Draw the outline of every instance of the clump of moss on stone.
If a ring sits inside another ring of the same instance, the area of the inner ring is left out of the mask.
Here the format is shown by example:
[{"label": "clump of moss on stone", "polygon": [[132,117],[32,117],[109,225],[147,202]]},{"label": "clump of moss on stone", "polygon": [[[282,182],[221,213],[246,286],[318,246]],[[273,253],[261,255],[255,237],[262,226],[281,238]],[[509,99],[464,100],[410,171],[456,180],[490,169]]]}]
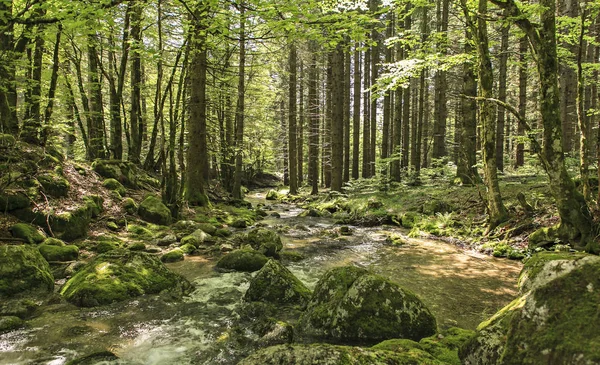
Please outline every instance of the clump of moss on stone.
[{"label": "clump of moss on stone", "polygon": [[263,228],[256,228],[247,233],[247,241],[251,246],[254,249],[264,254],[265,256],[276,257],[278,253],[283,247],[281,239],[277,233],[273,231]]},{"label": "clump of moss on stone", "polygon": [[181,261],[185,260],[184,259],[184,252],[182,249],[178,248],[170,251],[166,253],[161,257],[161,261],[167,263]]},{"label": "clump of moss on stone", "polygon": [[103,181],[102,185],[109,190],[118,192],[121,196],[124,196],[127,192],[125,188],[120,182],[113,178],[110,178]]},{"label": "clump of moss on stone", "polygon": [[44,241],[46,237],[40,231],[37,227],[29,224],[23,223],[17,223],[9,228],[10,231],[13,237],[22,239],[26,242],[31,244],[40,243]]},{"label": "clump of moss on stone", "polygon": [[19,317],[13,316],[4,316],[0,317],[0,334],[11,331],[21,328],[25,326],[25,322],[21,319]]},{"label": "clump of moss on stone", "polygon": [[249,287],[244,296],[244,300],[249,301],[262,301],[275,304],[304,306],[309,300],[311,293],[309,289],[286,268],[280,262],[271,259],[264,265],[252,280]]},{"label": "clump of moss on stone", "polygon": [[45,173],[38,176],[37,179],[42,186],[45,193],[52,196],[57,197],[63,197],[67,195],[70,187],[69,183],[64,177],[59,175],[55,173]]},{"label": "clump of moss on stone", "polygon": [[48,237],[50,238],[46,238],[42,243],[42,245],[59,246],[64,246],[66,245],[65,242],[59,239],[52,237]]},{"label": "clump of moss on stone", "polygon": [[252,249],[238,249],[240,250],[235,250],[225,255],[217,262],[216,267],[218,270],[229,271],[231,270],[236,271],[251,272],[259,270],[265,265],[268,260],[266,256]]},{"label": "clump of moss on stone", "polygon": [[138,209],[138,213],[140,217],[144,220],[148,222],[153,223],[160,225],[170,225],[172,220],[170,211],[162,202],[158,197],[154,196],[149,196],[140,203]]},{"label": "clump of moss on stone", "polygon": [[72,261],[76,260],[79,256],[79,248],[74,245],[70,245],[60,246],[43,244],[39,246],[39,250],[43,257],[49,262],[59,262]]},{"label": "clump of moss on stone", "polygon": [[134,214],[136,213],[138,208],[136,203],[135,202],[132,198],[125,198],[121,203],[121,207],[129,214]]},{"label": "clump of moss on stone", "polygon": [[0,297],[10,297],[16,294],[29,291],[34,291],[51,292],[54,287],[54,280],[48,263],[39,252],[37,247],[26,245],[9,245],[5,246],[0,246]]}]

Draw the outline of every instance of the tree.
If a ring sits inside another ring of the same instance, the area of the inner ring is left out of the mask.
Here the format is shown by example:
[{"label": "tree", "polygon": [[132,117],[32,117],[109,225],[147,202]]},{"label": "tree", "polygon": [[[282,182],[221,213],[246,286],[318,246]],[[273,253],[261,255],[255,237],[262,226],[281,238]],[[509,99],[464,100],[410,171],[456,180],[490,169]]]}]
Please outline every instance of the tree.
[{"label": "tree", "polygon": [[295,44],[292,42],[290,46],[288,63],[289,69],[288,113],[288,126],[289,130],[288,147],[289,165],[288,163],[289,173],[289,178],[290,194],[297,194],[298,187],[297,166],[298,168],[297,161],[298,156],[297,147],[297,132],[296,123],[297,117],[296,112],[297,94],[297,53]]},{"label": "tree", "polygon": [[332,101],[331,124],[331,191],[341,191],[343,180],[343,155],[344,151],[343,147],[344,103],[344,92],[343,88],[344,84],[344,52],[341,43],[338,43],[332,55],[331,62],[331,94]]},{"label": "tree", "polygon": [[245,88],[245,82],[246,42],[245,25],[246,21],[245,6],[242,2],[237,8],[240,13],[239,46],[239,63],[237,100],[235,122],[235,161],[234,180],[232,194],[234,199],[238,200],[242,200],[242,192],[241,185],[242,177],[244,128]]}]

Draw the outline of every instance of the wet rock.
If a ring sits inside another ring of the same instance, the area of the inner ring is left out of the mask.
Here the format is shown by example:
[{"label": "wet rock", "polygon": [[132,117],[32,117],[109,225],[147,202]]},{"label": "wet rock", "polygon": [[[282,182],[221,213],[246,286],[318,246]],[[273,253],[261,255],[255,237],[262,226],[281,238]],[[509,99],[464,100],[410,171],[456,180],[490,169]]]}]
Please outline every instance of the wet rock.
[{"label": "wet rock", "polygon": [[294,305],[303,306],[308,302],[311,293],[309,289],[286,268],[282,264],[275,260],[271,259],[264,265],[252,280],[249,287],[244,296],[244,301],[261,301],[274,304],[283,305]]},{"label": "wet rock", "polygon": [[244,219],[236,219],[238,220],[234,220],[231,224],[232,227],[237,228],[247,228],[248,224],[246,220]]},{"label": "wet rock", "polygon": [[221,252],[223,252],[224,253],[233,251],[234,249],[233,245],[225,243],[226,244],[221,244],[219,248]]},{"label": "wet rock", "polygon": [[66,365],[93,365],[102,363],[119,360],[118,356],[109,351],[102,351],[94,353],[81,357],[80,357],[66,363]]},{"label": "wet rock", "polygon": [[525,262],[519,284],[522,295],[478,326],[476,335],[460,348],[459,355],[463,364],[544,364],[548,363],[565,364],[588,364],[597,363],[600,358],[600,349],[597,345],[600,341],[600,257],[581,254],[557,253],[546,253],[535,255]]},{"label": "wet rock", "polygon": [[311,365],[315,364],[324,365],[332,365],[347,364],[360,365],[364,364],[375,365],[387,365],[391,364],[406,365],[442,365],[445,364],[435,359],[427,352],[417,349],[413,349],[399,353],[382,350],[367,349],[359,347],[341,346],[317,343],[319,344],[309,344],[279,345],[266,348],[256,352],[240,362],[239,365],[277,365],[281,364],[306,365]]},{"label": "wet rock", "polygon": [[[131,244],[128,248],[129,250],[134,251],[142,251],[146,249],[146,245],[144,243],[140,242],[138,242]],[[157,251],[160,252],[160,249]]]},{"label": "wet rock", "polygon": [[[169,251],[169,252],[165,253],[161,258],[161,261],[167,263],[181,261],[185,260],[184,259],[184,251],[180,248]],[[195,247],[192,245],[188,245],[193,247]]]},{"label": "wet rock", "polygon": [[263,228],[256,228],[248,232],[247,238],[247,242],[252,246],[252,248],[262,253],[267,256],[275,257],[278,253],[283,247],[281,239],[277,233],[273,231]]},{"label": "wet rock", "polygon": [[258,342],[259,347],[265,347],[272,346],[280,344],[292,343],[293,339],[293,326],[288,323],[280,321],[273,321],[270,325],[264,332]]},{"label": "wet rock", "polygon": [[185,254],[192,254],[195,250],[196,252],[196,248],[194,245],[190,244],[186,244],[179,247],[179,249]]},{"label": "wet rock", "polygon": [[105,188],[112,191],[116,191],[120,196],[124,196],[127,192],[125,188],[120,182],[113,178],[109,178],[109,179],[104,180],[102,184]]},{"label": "wet rock", "polygon": [[185,293],[191,289],[190,283],[179,275],[172,272],[162,264],[158,258],[149,254],[124,250],[114,250],[98,256],[91,261],[67,282],[61,289],[61,293],[67,301],[79,306],[86,307],[109,304],[145,294],[155,294],[167,290],[179,295]]},{"label": "wet rock", "polygon": [[13,316],[2,316],[4,317],[0,317],[0,334],[18,329],[24,326],[25,322],[21,319],[19,317]]},{"label": "wet rock", "polygon": [[219,229],[217,229],[214,235],[217,237],[221,237],[224,238],[228,237],[232,235],[232,232],[227,229],[221,228]]},{"label": "wet rock", "polygon": [[157,245],[162,247],[171,245],[172,244],[176,242],[177,242],[177,237],[173,234],[168,234],[164,236],[157,239],[156,242]]},{"label": "wet rock", "polygon": [[79,248],[74,245],[70,245],[58,246],[54,245],[42,244],[38,248],[43,257],[49,262],[59,262],[72,261],[76,260],[79,256]]},{"label": "wet rock", "polygon": [[339,229],[341,235],[343,235],[347,236],[352,235],[352,232],[348,226],[341,226]]},{"label": "wet rock", "polygon": [[26,242],[31,244],[38,243],[42,243],[46,238],[44,234],[35,226],[29,224],[23,223],[18,223],[8,228],[13,237],[22,239]]},{"label": "wet rock", "polygon": [[276,212],[272,212],[270,215],[275,218],[279,218],[281,217],[280,213]]},{"label": "wet rock", "polygon": [[12,245],[8,246],[0,246],[0,297],[10,297],[17,294],[30,291],[35,292],[51,292],[54,288],[54,280],[47,262],[40,253],[36,247],[27,245]]},{"label": "wet rock", "polygon": [[182,245],[189,244],[196,246],[194,247],[199,247],[206,242],[209,241],[210,235],[208,234],[204,231],[200,229],[198,229],[189,235],[182,238],[180,242]]},{"label": "wet rock", "polygon": [[248,272],[253,272],[261,269],[265,265],[268,260],[266,256],[254,250],[248,249],[239,249],[231,252],[222,257],[216,264],[217,269],[226,271],[230,270]]},{"label": "wet rock", "polygon": [[171,214],[170,210],[166,207],[158,197],[154,196],[149,196],[140,203],[138,209],[138,213],[140,217],[144,220],[148,222],[153,223],[160,225],[171,225]]},{"label": "wet rock", "polygon": [[387,339],[402,338],[418,340],[436,333],[436,321],[432,314],[416,296],[407,290],[378,275],[371,274],[364,269],[349,266],[331,269],[320,279],[305,312],[301,317],[299,325],[303,336],[337,342],[347,342],[373,344]]}]

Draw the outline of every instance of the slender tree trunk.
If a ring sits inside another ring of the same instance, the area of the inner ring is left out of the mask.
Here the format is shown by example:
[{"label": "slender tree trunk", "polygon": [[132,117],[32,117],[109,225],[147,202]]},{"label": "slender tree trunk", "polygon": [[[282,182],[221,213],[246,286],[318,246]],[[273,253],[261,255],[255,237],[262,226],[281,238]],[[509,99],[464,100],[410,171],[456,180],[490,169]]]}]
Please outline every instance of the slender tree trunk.
[{"label": "slender tree trunk", "polygon": [[[377,108],[378,102],[377,98],[371,95],[370,118],[370,144],[369,142],[370,152],[369,156],[370,160],[370,176],[375,176],[376,172],[375,170],[377,135]],[[380,36],[377,27],[373,27],[371,34],[371,38],[375,43],[371,48],[371,69],[370,84],[371,86],[376,83],[378,76],[378,71],[380,60]],[[370,0],[370,10],[375,14],[379,7],[380,0]]]},{"label": "slender tree trunk", "polygon": [[16,136],[19,131],[19,126],[17,112],[16,71],[16,61],[14,53],[14,24],[8,20],[12,17],[13,7],[13,0],[9,1],[0,1],[0,14],[6,14],[0,17],[0,52],[3,56],[2,62],[0,62],[0,129],[3,133],[9,133]]},{"label": "slender tree trunk", "polygon": [[[447,98],[446,94],[447,86],[447,80],[446,71],[442,70],[437,70],[435,78],[435,87],[434,98],[435,102],[434,113],[434,122],[433,139],[432,158],[440,158],[447,155],[446,141],[447,117]],[[449,5],[449,0],[439,0],[437,12],[438,26],[438,31],[441,32],[440,47],[440,54],[446,55],[448,51],[447,43],[448,39],[447,33],[448,29]]]},{"label": "slender tree trunk", "polygon": [[371,162],[370,155],[371,151],[370,144],[371,139],[370,136],[371,131],[370,126],[370,108],[371,104],[370,97],[370,79],[371,57],[371,50],[367,49],[364,54],[364,60],[363,101],[363,148],[362,171],[362,177],[367,178],[371,177],[370,160]]},{"label": "slender tree trunk", "polygon": [[[401,167],[408,170],[409,164],[410,132],[411,132],[410,110],[411,90],[410,83],[408,83],[409,86],[403,90],[402,130],[402,154]],[[406,7],[406,15],[404,23],[404,31],[410,31],[412,26],[411,17],[411,4],[409,3]],[[406,45],[403,51],[404,53],[404,57],[408,57],[411,50],[409,45]]]},{"label": "slender tree trunk", "polygon": [[309,179],[312,187],[311,194],[318,194],[318,188],[319,172],[318,168],[319,148],[319,132],[320,116],[318,90],[318,79],[316,47],[312,41],[309,45],[311,56],[311,61],[309,66],[308,75],[309,80],[308,89],[309,136],[309,154],[308,167]]},{"label": "slender tree trunk", "polygon": [[353,142],[352,179],[359,179],[360,142],[360,123],[361,101],[361,53],[359,50],[359,44],[356,42],[354,56],[354,67],[353,90]]},{"label": "slender tree trunk", "polygon": [[293,195],[297,194],[298,187],[297,172],[297,150],[296,146],[297,142],[296,116],[297,98],[297,53],[295,44],[292,42],[290,45],[289,57],[288,61],[289,69],[288,114],[289,141],[288,147],[289,165],[288,163],[289,173],[290,185],[289,193]]},{"label": "slender tree trunk", "polygon": [[58,81],[60,61],[60,51],[61,45],[62,25],[57,25],[57,32],[54,46],[52,62],[53,62],[49,87],[48,92],[48,103],[45,109],[44,116],[44,127],[42,135],[42,143],[45,145],[50,133],[50,123],[54,108],[55,98]]},{"label": "slender tree trunk", "polygon": [[239,50],[238,97],[236,109],[235,145],[235,151],[236,155],[235,164],[233,189],[232,191],[233,199],[240,200],[242,199],[242,191],[241,187],[243,155],[244,119],[245,97],[245,73],[246,51],[246,43],[245,24],[246,22],[245,7],[243,3],[239,5],[240,17],[240,27]]},{"label": "slender tree trunk", "polygon": [[[384,160],[389,157],[390,141],[391,117],[391,94],[392,93],[388,92],[384,95],[383,110],[382,140],[381,147],[381,158]],[[386,29],[386,39],[391,38],[394,25],[393,19],[388,19]],[[386,46],[385,53],[385,61],[388,65],[392,60],[392,48]],[[386,164],[386,168],[381,171],[384,176],[387,175],[388,171],[387,166],[390,164]],[[391,13],[390,16],[394,16]]]},{"label": "slender tree trunk", "polygon": [[350,42],[344,42],[344,47],[348,47],[344,51],[344,74],[343,97],[343,142],[343,151],[344,155],[343,160],[343,182],[348,182],[350,179],[350,139],[351,101],[351,61]]},{"label": "slender tree trunk", "polygon": [[[41,25],[37,29],[37,33],[35,38],[31,68],[31,73],[28,106],[29,111],[28,116],[23,119],[23,128],[21,138],[25,141],[34,144],[40,144],[40,137],[42,124],[41,105],[42,71],[43,54],[45,51],[45,41],[41,34],[45,26]],[[42,12],[38,12],[42,16]]]},{"label": "slender tree trunk", "polygon": [[93,160],[99,158],[105,158],[104,139],[104,126],[102,92],[102,86],[100,82],[100,77],[98,63],[98,55],[95,44],[97,40],[93,34],[88,37],[88,65],[89,69],[88,76],[89,96],[90,94],[89,103],[88,134],[89,142],[88,159]]},{"label": "slender tree trunk", "polygon": [[591,192],[589,180],[589,138],[590,130],[585,113],[584,106],[585,81],[583,73],[583,60],[586,44],[584,38],[586,29],[585,25],[588,15],[587,2],[582,4],[580,23],[580,28],[577,57],[577,93],[576,97],[578,126],[580,130],[580,153],[579,170],[581,179],[583,196],[588,200],[591,198]]},{"label": "slender tree trunk", "polygon": [[[504,103],[506,102],[507,86],[507,67],[508,53],[509,31],[509,27],[505,25],[502,25],[501,30],[501,44],[499,60],[498,99]],[[497,121],[496,146],[496,154],[497,166],[500,171],[504,171],[504,143],[505,135],[504,137],[505,125],[505,110],[502,106],[498,106]]]},{"label": "slender tree trunk", "polygon": [[128,160],[139,165],[141,155],[143,130],[142,97],[141,93],[142,89],[142,74],[141,53],[142,40],[141,27],[143,4],[141,1],[137,1],[132,5],[131,24],[131,36],[132,44],[131,48],[132,52],[131,61],[131,105],[129,123],[131,140],[128,149]]},{"label": "slender tree trunk", "polygon": [[[527,98],[528,68],[527,60],[528,44],[527,36],[522,36],[519,41],[519,103],[518,107],[519,115],[526,121]],[[524,142],[520,137],[524,137],[525,131],[523,125],[518,122],[517,131],[517,137],[518,139],[516,147],[516,157],[515,166],[516,168],[524,166]]]},{"label": "slender tree trunk", "polygon": [[324,124],[325,128],[324,135],[323,157],[324,163],[323,171],[324,175],[324,184],[326,188],[331,187],[332,173],[332,123],[333,101],[333,70],[332,66],[333,60],[333,52],[329,52],[327,55],[326,82],[326,94],[325,99],[326,107]]},{"label": "slender tree trunk", "polygon": [[304,150],[304,139],[305,119],[304,90],[305,77],[304,66],[301,59],[299,67],[300,68],[299,91],[299,109],[297,129],[297,166],[298,186],[301,186],[303,182],[303,172]]},{"label": "slender tree trunk", "polygon": [[332,75],[331,76],[331,95],[332,101],[331,124],[331,191],[341,191],[343,180],[343,149],[344,101],[344,52],[341,43],[338,44],[332,55],[331,62]]}]

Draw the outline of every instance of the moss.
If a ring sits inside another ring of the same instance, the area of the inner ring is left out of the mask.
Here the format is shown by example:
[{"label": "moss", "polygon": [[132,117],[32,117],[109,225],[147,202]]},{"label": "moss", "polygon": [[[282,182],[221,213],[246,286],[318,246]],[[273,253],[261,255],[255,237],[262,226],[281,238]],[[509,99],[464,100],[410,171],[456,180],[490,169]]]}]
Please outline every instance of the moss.
[{"label": "moss", "polygon": [[180,241],[182,245],[189,244],[194,245],[192,246],[198,247],[210,238],[210,236],[204,231],[200,229],[198,229],[189,235],[184,237]]},{"label": "moss", "polygon": [[391,340],[386,340],[379,343],[371,347],[372,349],[379,350],[384,350],[396,352],[404,352],[408,350],[413,349],[423,350],[423,347],[419,343],[409,339],[389,339]]},{"label": "moss", "polygon": [[59,246],[43,244],[39,246],[39,250],[43,257],[49,262],[57,262],[72,261],[76,260],[79,256],[79,248],[74,245]]},{"label": "moss", "polygon": [[18,329],[24,327],[25,323],[23,320],[18,317],[14,316],[3,316],[1,317],[0,318],[0,334]]},{"label": "moss", "polygon": [[530,234],[528,240],[530,249],[534,249],[538,247],[542,247],[547,246],[553,244],[557,241],[557,227],[544,227],[537,230]]},{"label": "moss", "polygon": [[175,262],[184,260],[184,252],[182,249],[178,248],[170,251],[161,256],[161,261],[167,263],[171,262]]},{"label": "moss", "polygon": [[281,239],[277,233],[273,231],[263,228],[256,228],[248,232],[247,239],[248,243],[256,250],[264,254],[264,255],[273,257],[277,255],[279,251],[283,248],[283,245]]},{"label": "moss", "polygon": [[275,304],[284,305],[295,305],[304,306],[308,301],[311,293],[309,289],[286,268],[280,262],[271,259],[264,265],[252,280],[249,287],[244,296],[244,301],[262,301]]},{"label": "moss", "polygon": [[120,246],[118,242],[106,241],[100,241],[102,242],[98,242],[94,248],[94,250],[98,253],[105,253],[119,248],[119,246]]},{"label": "moss", "polygon": [[409,229],[412,229],[415,225],[420,219],[420,215],[418,213],[414,212],[407,212],[402,215],[401,219],[401,223],[402,227]]},{"label": "moss", "polygon": [[100,175],[106,178],[111,178],[115,179],[122,184],[128,187],[135,189],[139,188],[139,173],[135,165],[129,162],[118,160],[97,160],[92,164],[92,168]]},{"label": "moss", "polygon": [[162,225],[171,225],[171,214],[170,210],[166,207],[158,197],[153,196],[149,196],[140,203],[138,209],[138,213],[140,217],[144,220],[148,222],[157,224]]},{"label": "moss", "polygon": [[88,208],[91,210],[91,217],[94,218],[98,217],[104,210],[103,206],[104,200],[101,196],[97,195],[89,195],[83,197],[83,200]]},{"label": "moss", "polygon": [[54,280],[47,262],[39,252],[36,247],[25,245],[11,245],[9,246],[0,246],[0,297],[8,297],[22,292],[33,291],[51,292],[54,287]]},{"label": "moss", "polygon": [[239,219],[232,221],[230,225],[234,228],[247,228],[248,224],[247,220],[245,219]]},{"label": "moss", "polygon": [[26,196],[22,194],[0,194],[0,211],[2,212],[6,211],[9,212],[14,210],[21,209],[29,207],[31,203],[30,199]]},{"label": "moss", "polygon": [[112,221],[110,221],[106,223],[106,227],[110,230],[114,232],[119,230],[119,227],[116,222]]},{"label": "moss", "polygon": [[199,223],[198,226],[199,229],[210,235],[214,235],[216,233],[217,229],[213,224],[207,223]]},{"label": "moss", "polygon": [[318,343],[320,344],[305,344],[279,345],[266,348],[256,352],[240,362],[239,365],[271,365],[286,364],[309,365],[315,364],[324,365],[387,365],[391,364],[398,365],[442,365],[445,364],[435,359],[426,352],[418,349],[412,349],[402,352],[395,352],[383,350],[367,349],[358,347],[340,346]]},{"label": "moss", "polygon": [[280,199],[280,194],[275,190],[269,190],[266,195],[265,198],[267,200],[276,200]]},{"label": "moss", "polygon": [[130,224],[127,226],[127,230],[132,237],[139,239],[146,239],[148,240],[153,238],[154,237],[154,233],[148,229],[140,225],[134,224]]},{"label": "moss", "polygon": [[47,238],[42,242],[42,245],[59,246],[64,246],[66,245],[65,242],[59,239],[51,237]]},{"label": "moss", "polygon": [[286,250],[279,252],[279,256],[282,261],[293,262],[298,262],[303,260],[306,259],[306,256],[300,252],[296,251],[289,250]]},{"label": "moss", "polygon": [[140,242],[138,242],[131,244],[128,248],[129,250],[134,251],[142,251],[146,249],[146,245],[144,243]]},{"label": "moss", "polygon": [[16,140],[14,136],[10,134],[0,134],[0,147],[5,148],[14,147],[16,144]]},{"label": "moss", "polygon": [[52,196],[57,197],[63,197],[67,195],[69,190],[70,186],[69,182],[63,177],[57,174],[53,173],[46,173],[38,176],[37,179],[42,186],[45,193]]},{"label": "moss", "polygon": [[268,260],[266,256],[254,250],[248,249],[239,249],[231,252],[222,257],[216,264],[216,268],[220,270],[231,270],[247,272],[251,272],[259,270],[265,265]]},{"label": "moss", "polygon": [[221,237],[225,238],[231,236],[232,234],[233,233],[229,230],[224,228],[220,228],[216,230],[214,234],[217,237]]},{"label": "moss", "polygon": [[422,349],[429,353],[437,359],[446,363],[454,365],[461,365],[457,350],[474,336],[475,332],[473,331],[452,327],[441,333],[433,336],[421,339],[419,343]]},{"label": "moss", "polygon": [[38,229],[38,228],[32,225],[24,223],[18,223],[10,227],[10,231],[13,237],[22,239],[26,242],[31,244],[38,243],[42,243],[46,238]]},{"label": "moss", "polygon": [[306,311],[300,319],[300,327],[306,335],[339,341],[372,344],[387,339],[400,337],[415,340],[434,334],[437,330],[435,318],[415,295],[384,278],[353,267],[346,267],[331,270],[319,281]]},{"label": "moss", "polygon": [[179,249],[185,254],[191,254],[196,250],[196,246],[195,246],[191,244],[185,244],[179,247]]},{"label": "moss", "polygon": [[593,256],[584,253],[564,252],[546,252],[538,252],[524,261],[524,265],[519,276],[518,284],[522,293],[530,290],[534,287],[552,280],[558,273],[574,269],[579,261],[584,258]]},{"label": "moss", "polygon": [[136,213],[138,209],[137,205],[133,199],[131,198],[125,198],[121,203],[121,207],[129,214],[134,214]]},{"label": "moss", "polygon": [[120,182],[113,178],[109,178],[109,179],[104,180],[102,184],[105,188],[112,191],[116,191],[119,195],[123,196],[126,195],[127,191],[123,185]]},{"label": "moss", "polygon": [[67,301],[79,306],[88,307],[108,304],[128,299],[137,296],[147,294],[155,294],[165,290],[169,290],[180,295],[190,290],[191,286],[184,278],[168,270],[157,257],[148,254],[123,250],[114,250],[98,256],[91,261],[67,282],[61,289],[61,293]]}]

